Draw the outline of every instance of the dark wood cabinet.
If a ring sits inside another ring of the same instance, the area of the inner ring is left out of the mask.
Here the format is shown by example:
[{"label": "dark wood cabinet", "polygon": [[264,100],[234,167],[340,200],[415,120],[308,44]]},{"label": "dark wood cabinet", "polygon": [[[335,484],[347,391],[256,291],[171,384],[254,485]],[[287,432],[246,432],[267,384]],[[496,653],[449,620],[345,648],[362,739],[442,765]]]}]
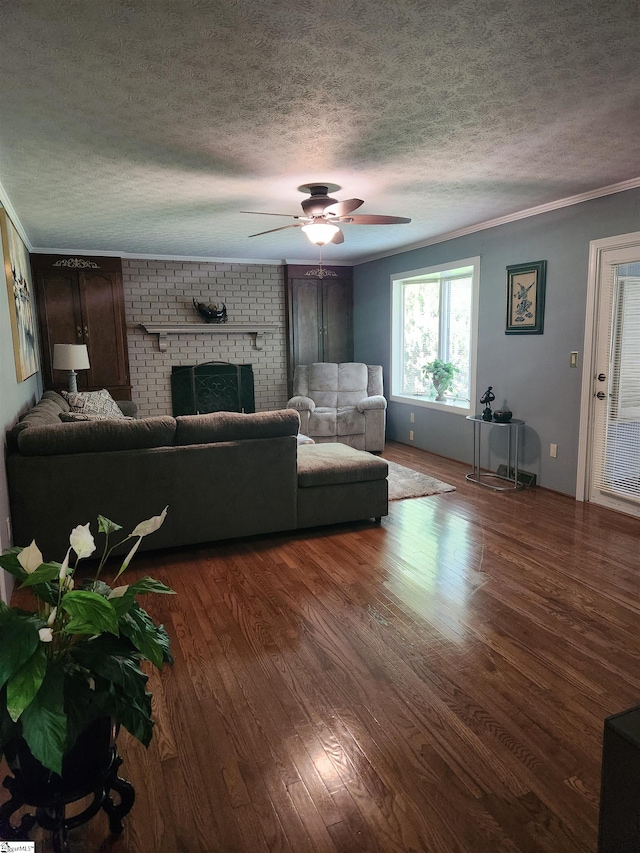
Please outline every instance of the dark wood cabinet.
[{"label": "dark wood cabinet", "polygon": [[115,399],[131,399],[131,392],[121,267],[120,258],[78,257],[32,254],[31,259],[40,331],[44,389],[65,390],[69,386],[66,371],[53,370],[53,348],[55,343],[86,344],[88,349],[90,369],[77,372],[78,390],[98,390],[105,387]]},{"label": "dark wood cabinet", "polygon": [[323,268],[290,264],[286,268],[287,290],[288,357],[289,394],[291,394],[294,369],[297,364],[309,364],[319,362],[347,362],[353,360],[353,285],[352,268],[333,266]]}]

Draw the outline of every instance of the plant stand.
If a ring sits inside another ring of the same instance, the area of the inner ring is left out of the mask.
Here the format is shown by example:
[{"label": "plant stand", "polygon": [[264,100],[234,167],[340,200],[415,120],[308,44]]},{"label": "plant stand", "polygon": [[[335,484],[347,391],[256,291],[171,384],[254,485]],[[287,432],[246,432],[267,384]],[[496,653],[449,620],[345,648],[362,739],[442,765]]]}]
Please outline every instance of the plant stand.
[{"label": "plant stand", "polygon": [[[30,780],[18,769],[14,769],[14,776],[7,776],[1,784],[11,792],[11,798],[0,807],[0,839],[11,841],[28,840],[29,833],[36,824],[52,833],[53,848],[56,853],[66,853],[69,849],[67,837],[69,831],[87,822],[102,809],[108,814],[110,833],[119,834],[123,829],[122,819],[128,814],[134,804],[135,790],[131,784],[117,775],[122,761],[114,744],[110,749],[110,759],[107,765],[92,777],[84,779],[78,784],[69,784],[56,774],[50,774],[46,785],[38,784],[41,780]],[[65,812],[67,805],[93,794],[93,801],[79,814],[66,819]],[[35,814],[25,814],[17,827],[11,823],[11,816],[25,804],[36,808]],[[114,790],[119,797],[119,803],[115,804],[110,794]]]}]

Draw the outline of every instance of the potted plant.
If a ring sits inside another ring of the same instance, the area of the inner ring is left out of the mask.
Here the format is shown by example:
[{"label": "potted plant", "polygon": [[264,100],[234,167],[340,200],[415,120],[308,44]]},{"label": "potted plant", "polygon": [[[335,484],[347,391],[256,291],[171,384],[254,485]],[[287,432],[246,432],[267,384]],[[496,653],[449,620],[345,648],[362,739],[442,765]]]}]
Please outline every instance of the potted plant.
[{"label": "potted plant", "polygon": [[436,391],[436,400],[441,401],[445,399],[446,392],[452,390],[455,375],[459,370],[450,362],[444,362],[439,359],[435,359],[422,367],[422,372],[425,380],[430,380],[434,386]]},{"label": "potted plant", "polygon": [[98,532],[105,536],[103,552],[92,578],[76,579],[79,561],[92,555],[96,546],[88,524],[76,526],[70,536],[70,546],[62,563],[45,562],[34,540],[27,548],[12,548],[0,557],[0,565],[35,595],[32,610],[8,606],[0,601],[0,750],[9,760],[16,755],[16,740],[27,747],[37,763],[56,774],[63,774],[63,760],[85,730],[100,717],[110,719],[116,727],[123,726],[146,746],[152,738],[151,695],[146,689],[147,677],[139,666],[141,661],[150,661],[159,669],[172,662],[168,635],[137,602],[137,596],[148,593],[173,593],[167,586],[147,576],[129,585],[111,586],[99,579],[105,564],[114,549],[129,539],[133,544],[116,573],[116,581],[126,569],[144,537],[153,533],[163,524],[167,508],[159,515],[138,524],[132,532],[111,545],[111,537],[123,528],[103,516],[98,516]]}]

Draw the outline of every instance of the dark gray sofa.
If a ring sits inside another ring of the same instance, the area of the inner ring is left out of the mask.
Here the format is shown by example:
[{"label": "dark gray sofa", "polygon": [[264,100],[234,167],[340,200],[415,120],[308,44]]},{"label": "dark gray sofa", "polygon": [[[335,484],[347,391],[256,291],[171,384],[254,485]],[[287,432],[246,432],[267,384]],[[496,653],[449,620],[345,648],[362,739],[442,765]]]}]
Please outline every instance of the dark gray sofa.
[{"label": "dark gray sofa", "polygon": [[46,559],[63,560],[71,528],[103,515],[122,525],[127,533],[140,521],[160,513],[166,504],[170,508],[164,526],[140,546],[152,549],[295,529],[301,527],[379,517],[387,514],[387,463],[378,457],[340,445],[298,446],[299,416],[293,409],[247,415],[223,412],[206,415],[62,423],[58,415],[69,407],[56,392],[46,392],[42,399],[7,435],[7,468],[14,543],[25,546],[35,538]]}]

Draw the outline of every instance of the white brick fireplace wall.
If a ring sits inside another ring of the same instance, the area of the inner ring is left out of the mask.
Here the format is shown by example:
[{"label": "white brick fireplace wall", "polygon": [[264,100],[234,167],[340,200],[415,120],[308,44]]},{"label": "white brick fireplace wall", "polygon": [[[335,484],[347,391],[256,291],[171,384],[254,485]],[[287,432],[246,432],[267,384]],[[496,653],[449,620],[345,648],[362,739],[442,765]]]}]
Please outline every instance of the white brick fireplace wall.
[{"label": "white brick fireplace wall", "polygon": [[[172,366],[196,364],[214,360],[253,365],[256,411],[284,408],[287,402],[284,270],[281,266],[122,259],[123,277],[133,400],[137,403],[140,417],[172,413],[170,375]],[[149,334],[138,327],[140,323],[186,323],[203,322],[191,304],[194,297],[200,302],[226,305],[229,323],[277,323],[281,328],[261,335],[260,350],[253,349],[249,334],[192,334],[187,331],[167,337],[167,351],[160,352],[157,335]]]}]

